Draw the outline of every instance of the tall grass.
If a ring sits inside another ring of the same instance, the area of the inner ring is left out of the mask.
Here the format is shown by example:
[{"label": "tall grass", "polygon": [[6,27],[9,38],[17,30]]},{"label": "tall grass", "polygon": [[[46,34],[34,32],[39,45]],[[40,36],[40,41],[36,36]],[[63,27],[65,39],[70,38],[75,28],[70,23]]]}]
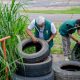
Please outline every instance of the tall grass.
[{"label": "tall grass", "polygon": [[8,76],[10,77],[14,71],[16,67],[15,63],[14,63],[16,59],[19,59],[20,58],[18,53],[17,50],[17,44],[18,42],[17,35],[20,35],[21,38],[24,38],[26,36],[25,33],[26,26],[28,25],[29,19],[28,21],[28,16],[26,16],[20,15],[18,11],[21,6],[20,3],[15,4],[15,0],[12,0],[12,2],[10,6],[7,5],[9,4],[2,5],[4,4],[0,3],[0,38],[2,38],[6,36],[11,36],[11,38],[6,41],[6,46],[7,56],[7,60],[4,59],[4,55],[2,54],[4,54],[2,49],[1,46],[1,42],[0,45],[0,80],[6,80],[5,68],[8,67],[9,73],[8,71]]}]

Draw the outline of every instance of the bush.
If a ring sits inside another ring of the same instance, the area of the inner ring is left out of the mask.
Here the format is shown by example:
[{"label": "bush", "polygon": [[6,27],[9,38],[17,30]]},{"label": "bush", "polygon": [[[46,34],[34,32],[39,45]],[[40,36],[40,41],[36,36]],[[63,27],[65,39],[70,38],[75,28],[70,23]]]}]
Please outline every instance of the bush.
[{"label": "bush", "polygon": [[9,4],[2,5],[4,4],[0,3],[0,38],[2,38],[6,36],[11,36],[11,38],[6,41],[6,46],[7,56],[7,60],[4,59],[3,51],[1,47],[1,42],[0,45],[0,80],[6,80],[5,68],[8,67],[9,72],[8,73],[9,76],[11,76],[11,75],[15,70],[16,66],[14,62],[15,62],[15,60],[20,58],[20,57],[17,51],[17,44],[18,42],[17,35],[20,35],[21,38],[24,38],[26,36],[25,31],[27,24],[28,26],[29,20],[28,16],[26,16],[20,15],[18,11],[21,6],[21,5],[20,3],[16,3],[15,5],[15,0],[12,0],[12,2],[10,6],[7,5]]}]

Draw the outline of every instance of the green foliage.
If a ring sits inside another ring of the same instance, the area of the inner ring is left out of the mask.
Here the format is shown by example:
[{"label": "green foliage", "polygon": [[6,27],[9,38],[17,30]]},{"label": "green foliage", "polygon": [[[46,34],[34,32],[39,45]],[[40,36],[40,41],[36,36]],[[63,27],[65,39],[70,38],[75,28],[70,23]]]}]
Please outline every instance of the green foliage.
[{"label": "green foliage", "polygon": [[36,51],[36,50],[35,46],[30,46],[32,47],[25,48],[24,51],[25,53],[30,54],[37,52]]},{"label": "green foliage", "polygon": [[8,75],[11,76],[16,67],[15,62],[16,59],[20,58],[20,57],[17,50],[17,44],[18,42],[17,35],[20,35],[21,38],[23,38],[27,35],[25,35],[26,30],[25,32],[26,28],[27,24],[28,26],[29,21],[28,16],[26,16],[20,15],[18,11],[21,6],[20,3],[15,4],[15,0],[12,0],[12,2],[10,6],[7,5],[9,4],[2,5],[4,4],[0,3],[0,38],[2,38],[6,36],[11,36],[11,38],[6,41],[6,45],[7,49],[6,47],[7,55],[7,60],[4,59],[4,55],[2,54],[4,54],[2,49],[1,46],[1,42],[0,45],[0,80],[6,80],[5,68],[8,67],[9,71]]}]

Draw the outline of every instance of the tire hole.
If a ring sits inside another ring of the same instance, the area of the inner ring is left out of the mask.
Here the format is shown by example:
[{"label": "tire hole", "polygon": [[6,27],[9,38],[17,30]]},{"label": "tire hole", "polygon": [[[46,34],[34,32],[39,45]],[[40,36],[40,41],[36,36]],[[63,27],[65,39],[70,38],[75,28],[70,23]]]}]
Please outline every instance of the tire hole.
[{"label": "tire hole", "polygon": [[39,42],[35,43],[31,42],[29,42],[27,43],[22,46],[22,50],[26,53],[30,54],[35,53],[41,50],[42,46]]},{"label": "tire hole", "polygon": [[61,69],[68,71],[80,71],[80,66],[72,65],[64,65],[66,66],[62,66]]}]

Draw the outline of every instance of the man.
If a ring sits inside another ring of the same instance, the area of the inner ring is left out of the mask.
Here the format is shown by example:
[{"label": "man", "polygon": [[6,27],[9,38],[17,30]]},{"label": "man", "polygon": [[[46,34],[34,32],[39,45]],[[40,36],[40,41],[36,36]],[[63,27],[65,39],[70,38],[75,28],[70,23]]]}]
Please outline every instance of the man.
[{"label": "man", "polygon": [[[32,38],[33,42],[37,42],[37,38],[43,39],[47,41],[49,44],[49,48],[50,50],[53,45],[53,38],[55,37],[56,33],[56,29],[53,23],[48,20],[46,20],[43,16],[39,16],[38,18],[32,20],[32,21],[28,27],[27,26],[27,31],[28,35]],[[33,34],[31,30],[34,29],[35,27],[35,37]]]},{"label": "man", "polygon": [[70,38],[76,42],[80,44],[80,41],[76,39],[73,35],[73,33],[77,30],[78,35],[80,35],[80,19],[76,19],[78,20],[68,20],[66,21],[61,25],[59,30],[60,34],[62,37],[63,51],[65,58],[65,60],[68,60],[68,54],[70,54]]}]

